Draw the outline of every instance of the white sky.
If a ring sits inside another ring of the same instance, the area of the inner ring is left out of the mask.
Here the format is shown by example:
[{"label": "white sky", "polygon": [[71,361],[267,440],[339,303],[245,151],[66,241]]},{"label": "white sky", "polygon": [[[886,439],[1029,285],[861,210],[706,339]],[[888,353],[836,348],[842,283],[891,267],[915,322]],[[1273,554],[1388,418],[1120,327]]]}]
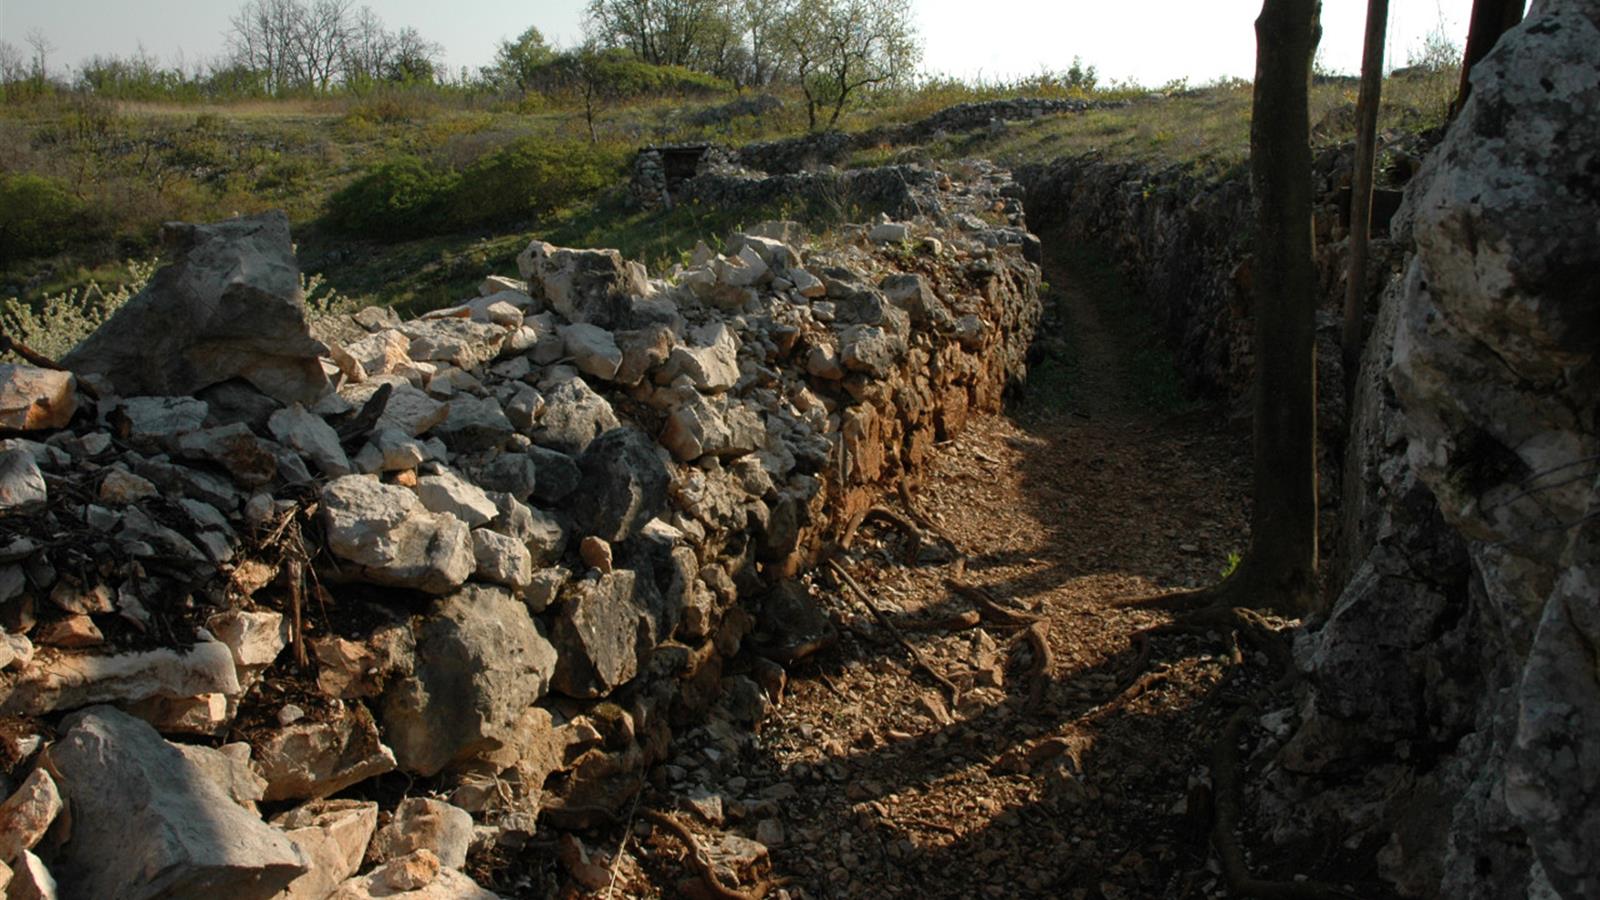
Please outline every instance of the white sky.
[{"label": "white sky", "polygon": [[[1183,76],[1197,83],[1224,75],[1251,77],[1254,57],[1253,21],[1261,6],[1257,0],[912,0],[924,44],[924,70],[995,81],[1033,74],[1044,68],[1065,70],[1075,55],[1096,67],[1102,79],[1129,79],[1152,86]],[[26,52],[25,36],[38,28],[55,48],[49,63],[58,72],[92,54],[129,54],[140,47],[164,61],[206,59],[221,52],[230,14],[239,6],[232,0],[0,0],[0,38]],[[535,24],[554,42],[573,43],[580,35],[583,0],[368,0],[368,4],[392,27],[410,25],[444,46],[448,67],[476,67],[490,61],[497,42]],[[1389,66],[1403,65],[1427,32],[1442,24],[1456,45],[1463,44],[1471,0],[1390,0]],[[1359,69],[1365,8],[1363,0],[1323,0],[1321,60],[1329,69],[1354,73]]]}]

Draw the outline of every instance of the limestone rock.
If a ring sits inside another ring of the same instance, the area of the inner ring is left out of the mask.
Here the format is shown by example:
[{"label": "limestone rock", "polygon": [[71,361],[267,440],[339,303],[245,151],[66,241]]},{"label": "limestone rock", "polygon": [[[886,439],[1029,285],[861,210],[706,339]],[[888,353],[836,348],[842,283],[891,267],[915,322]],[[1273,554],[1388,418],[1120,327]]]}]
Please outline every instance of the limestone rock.
[{"label": "limestone rock", "polygon": [[358,383],[381,375],[402,374],[411,367],[412,361],[410,354],[411,339],[397,329],[390,329],[368,335],[347,345],[330,345],[333,359],[348,379]]},{"label": "limestone rock", "polygon": [[36,715],[98,703],[137,701],[152,697],[189,698],[211,693],[238,694],[240,690],[230,649],[220,642],[210,641],[197,643],[186,651],[164,649],[104,656],[61,654],[36,659],[0,690],[0,715]]},{"label": "limestone rock", "polygon": [[418,635],[416,672],[393,685],[384,697],[383,722],[402,768],[425,776],[435,775],[452,763],[494,750],[511,739],[509,730],[524,710],[544,695],[556,662],[555,651],[533,622],[526,607],[501,588],[473,584],[436,602]]},{"label": "limestone rock", "polygon": [[517,257],[518,270],[528,282],[531,295],[547,302],[551,308],[573,323],[589,323],[607,327],[619,326],[622,311],[633,297],[647,294],[647,287],[642,267],[626,262],[616,250],[576,250],[556,247],[542,241],[534,241]]},{"label": "limestone rock", "polygon": [[662,325],[618,332],[613,336],[622,354],[622,362],[612,379],[619,384],[627,386],[638,385],[653,370],[667,361],[673,349],[674,335],[670,328]]},{"label": "limestone rock", "polygon": [[528,435],[539,445],[571,455],[581,454],[597,436],[620,425],[608,401],[593,391],[581,378],[574,377],[559,382],[545,391],[546,409],[537,426]]},{"label": "limestone rock", "polygon": [[21,858],[12,861],[12,867],[5,873],[10,877],[7,886],[7,900],[57,900],[59,895],[57,882],[43,861],[31,851],[23,851]]},{"label": "limestone rock", "polygon": [[499,896],[478,886],[470,877],[454,869],[440,868],[439,860],[426,850],[419,850],[411,855],[387,862],[368,875],[347,880],[328,900],[372,900],[376,898],[403,897],[407,900],[500,900]]},{"label": "limestone rock", "polygon": [[30,431],[63,428],[70,422],[78,407],[76,380],[71,373],[28,365],[0,364],[0,428],[21,431]]},{"label": "limestone rock", "polygon": [[528,586],[532,578],[532,557],[526,545],[514,538],[485,529],[477,529],[472,532],[473,548],[476,561],[476,575],[480,579],[519,590]]},{"label": "limestone rock", "polygon": [[614,379],[623,361],[623,355],[610,331],[586,323],[579,323],[559,328],[566,354],[577,368],[584,373],[608,381]]},{"label": "limestone rock", "polygon": [[323,721],[294,723],[282,728],[257,742],[253,768],[267,783],[263,799],[270,801],[324,797],[367,779],[394,770],[396,763],[394,755],[381,741],[375,722],[362,704],[351,704]]},{"label": "limestone rock", "polygon": [[527,451],[536,468],[536,482],[532,497],[542,504],[557,504],[567,497],[578,487],[582,476],[576,460],[565,452],[534,446]]},{"label": "limestone rock", "polygon": [[65,367],[81,375],[92,374],[106,379],[120,395],[188,396],[208,386],[239,377],[280,402],[314,403],[330,389],[319,359],[326,349],[310,336],[286,215],[278,211],[206,225],[168,224],[161,232],[171,264],[159,270],[143,290],[61,360]]},{"label": "limestone rock", "polygon": [[34,769],[12,795],[0,804],[0,861],[16,860],[23,851],[34,849],[63,808],[62,800],[55,781],[43,767]]},{"label": "limestone rock", "polygon": [[173,745],[187,759],[240,807],[254,814],[257,810],[256,803],[263,798],[267,783],[251,769],[249,764],[252,749],[248,743],[238,742],[217,748],[200,745]]},{"label": "limestone rock", "polygon": [[208,630],[227,646],[232,654],[238,672],[258,671],[272,664],[287,645],[287,637],[283,614],[268,610],[258,611],[228,610],[209,617],[206,621]]},{"label": "limestone rock", "polygon": [[697,389],[710,393],[719,393],[731,389],[739,380],[738,355],[739,341],[725,323],[714,322],[690,332],[691,345],[674,347],[668,360],[656,377],[658,383],[669,383],[678,376],[686,376]]},{"label": "limestone rock", "polygon": [[633,678],[639,672],[641,652],[648,652],[653,625],[647,593],[653,588],[633,570],[616,570],[595,581],[579,582],[561,604],[551,636],[558,652],[552,687],[576,699],[602,697]]},{"label": "limestone rock", "polygon": [[181,434],[202,429],[209,415],[209,405],[204,401],[188,397],[130,397],[119,400],[106,415],[107,422],[119,435],[138,445],[163,444]]},{"label": "limestone rock", "polygon": [[324,900],[359,870],[376,827],[378,812],[377,803],[357,800],[316,800],[285,813],[272,821],[304,852],[311,870],[292,882],[276,900]]},{"label": "limestone rock", "polygon": [[444,362],[462,369],[475,368],[495,358],[507,333],[503,327],[461,318],[415,320],[402,325],[400,331],[410,338],[409,356],[415,360]]},{"label": "limestone rock", "polygon": [[158,493],[157,487],[148,480],[119,467],[107,468],[100,485],[98,497],[101,502],[116,505],[124,505],[154,496]]},{"label": "limestone rock", "polygon": [[46,764],[56,773],[73,817],[72,837],[60,850],[55,871],[67,896],[144,898],[211,895],[268,899],[309,869],[309,861],[288,838],[236,805],[220,788],[145,723],[109,707],[95,707],[70,715],[62,722],[62,736],[46,750]]},{"label": "limestone rock", "polygon": [[173,443],[174,453],[185,459],[205,461],[218,465],[230,475],[237,484],[247,488],[259,487],[268,484],[279,472],[280,459],[268,443],[259,438],[245,424],[234,424],[193,431],[177,437]]},{"label": "limestone rock", "polygon": [[827,613],[800,582],[786,579],[762,598],[753,641],[763,655],[785,665],[794,662],[830,645],[837,639],[837,633]]},{"label": "limestone rock", "polygon": [[448,402],[445,419],[431,429],[452,451],[467,452],[498,449],[507,438],[515,432],[515,428],[497,401],[489,397],[457,397]]},{"label": "limestone rock", "polygon": [[351,473],[350,461],[341,445],[338,435],[321,417],[309,412],[297,403],[273,413],[269,420],[269,430],[278,441],[313,462],[321,473],[330,477],[337,477]]},{"label": "limestone rock", "polygon": [[884,221],[873,226],[868,233],[868,239],[875,243],[902,243],[910,239],[910,229],[908,224]]},{"label": "limestone rock", "polygon": [[649,520],[665,512],[670,478],[653,442],[634,428],[617,428],[603,434],[587,447],[579,461],[582,478],[578,491],[586,500],[576,511],[578,524],[585,533],[613,542],[626,540],[641,529]]},{"label": "limestone rock", "polygon": [[840,336],[839,359],[846,370],[864,372],[875,377],[883,377],[889,373],[904,351],[904,345],[891,336],[882,327],[858,324],[848,327]]},{"label": "limestone rock", "polygon": [[731,433],[722,415],[712,403],[698,394],[694,393],[681,399],[668,415],[666,425],[659,440],[679,461],[690,462],[708,453],[715,453],[727,448],[731,439]]},{"label": "limestone rock", "polygon": [[358,568],[362,576],[376,583],[440,594],[449,592],[468,578],[475,567],[467,525],[452,515],[426,512],[415,494],[404,488],[386,485],[365,476],[349,475],[327,484],[321,494],[330,551]]},{"label": "limestone rock", "polygon": [[417,496],[425,508],[434,513],[448,514],[474,528],[490,522],[497,514],[497,508],[481,488],[451,472],[445,471],[439,474],[419,477],[415,488]]},{"label": "limestone rock", "polygon": [[23,448],[0,451],[0,514],[26,511],[44,506],[48,501],[48,489],[42,473],[32,454]]},{"label": "limestone rock", "polygon": [[448,869],[459,869],[464,866],[473,830],[473,820],[466,811],[443,801],[413,796],[401,802],[391,822],[377,833],[373,842],[374,855],[381,862],[398,858],[425,848],[437,856],[441,866]]}]

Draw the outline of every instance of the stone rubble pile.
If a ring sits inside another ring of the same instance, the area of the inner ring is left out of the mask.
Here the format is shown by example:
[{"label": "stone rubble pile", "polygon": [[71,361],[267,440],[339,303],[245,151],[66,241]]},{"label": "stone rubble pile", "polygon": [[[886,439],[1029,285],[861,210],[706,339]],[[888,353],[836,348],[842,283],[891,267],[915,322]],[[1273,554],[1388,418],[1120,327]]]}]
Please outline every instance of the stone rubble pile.
[{"label": "stone rubble pile", "polygon": [[0,366],[0,494],[0,863],[12,896],[493,897],[461,871],[471,849],[523,843],[539,829],[609,822],[665,757],[674,729],[703,719],[714,703],[760,708],[745,679],[723,677],[723,665],[740,652],[773,669],[827,645],[832,626],[796,578],[888,488],[1024,374],[1024,353],[1040,314],[1038,269],[1019,213],[994,226],[1014,187],[994,171],[973,183],[936,182],[952,229],[923,220],[848,227],[825,249],[810,249],[794,223],[764,223],[656,279],[612,250],[574,250],[533,241],[517,260],[520,278],[488,277],[476,297],[408,322],[378,307],[312,327],[307,321],[282,214],[170,229],[172,264],[64,362],[73,372]]}]

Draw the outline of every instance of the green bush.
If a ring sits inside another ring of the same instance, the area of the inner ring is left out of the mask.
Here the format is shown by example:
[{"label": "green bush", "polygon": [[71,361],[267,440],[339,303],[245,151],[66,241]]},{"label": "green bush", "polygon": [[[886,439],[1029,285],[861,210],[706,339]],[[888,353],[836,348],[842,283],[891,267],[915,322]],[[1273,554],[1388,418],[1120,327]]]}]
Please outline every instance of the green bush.
[{"label": "green bush", "polygon": [[348,233],[388,240],[406,239],[447,230],[445,220],[460,179],[455,173],[437,171],[416,156],[403,156],[379,164],[330,198],[327,220],[334,228]]},{"label": "green bush", "polygon": [[560,143],[530,138],[516,141],[472,163],[462,174],[451,208],[451,220],[460,227],[507,224],[545,216],[616,183],[622,176],[624,154],[615,149],[576,142]]},{"label": "green bush", "polygon": [[0,175],[0,263],[57,253],[79,236],[78,231],[83,205],[61,180],[33,174]]}]

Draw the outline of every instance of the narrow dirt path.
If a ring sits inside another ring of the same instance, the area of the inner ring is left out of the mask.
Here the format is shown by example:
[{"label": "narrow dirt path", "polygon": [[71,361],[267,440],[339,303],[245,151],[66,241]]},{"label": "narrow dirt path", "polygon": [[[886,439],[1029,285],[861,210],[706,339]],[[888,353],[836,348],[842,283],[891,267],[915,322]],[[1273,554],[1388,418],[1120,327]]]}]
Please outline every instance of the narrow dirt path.
[{"label": "narrow dirt path", "polygon": [[[727,882],[740,873],[738,833],[769,847],[768,897],[995,897],[1127,898],[1213,896],[1220,878],[1207,869],[1209,808],[1201,791],[1213,738],[1232,706],[1216,694],[1243,691],[1253,665],[1228,658],[1226,636],[1135,638],[1137,631],[1167,620],[1167,613],[1118,605],[1118,601],[1212,581],[1244,542],[1245,439],[1217,429],[1207,411],[1161,409],[1139,399],[1150,392],[1129,383],[1130,359],[1144,349],[1117,304],[1129,302],[1103,270],[1081,275],[1066,263],[1081,258],[1048,239],[1051,298],[1038,391],[1011,416],[982,419],[940,450],[911,498],[964,555],[964,583],[983,587],[1014,619],[917,625],[974,609],[971,593],[952,589],[953,557],[926,543],[916,563],[906,562],[907,536],[892,527],[865,526],[840,562],[880,610],[957,690],[954,695],[923,670],[863,603],[830,572],[817,579],[843,638],[791,670],[786,698],[766,717],[758,738],[744,742],[717,720],[681,738],[656,787],[674,796],[700,798],[678,817],[703,831],[712,859],[726,862]],[[695,895],[702,886],[677,842],[652,835],[644,868],[615,887],[618,895]],[[1042,673],[1031,631],[1049,643],[1048,671]]]}]

